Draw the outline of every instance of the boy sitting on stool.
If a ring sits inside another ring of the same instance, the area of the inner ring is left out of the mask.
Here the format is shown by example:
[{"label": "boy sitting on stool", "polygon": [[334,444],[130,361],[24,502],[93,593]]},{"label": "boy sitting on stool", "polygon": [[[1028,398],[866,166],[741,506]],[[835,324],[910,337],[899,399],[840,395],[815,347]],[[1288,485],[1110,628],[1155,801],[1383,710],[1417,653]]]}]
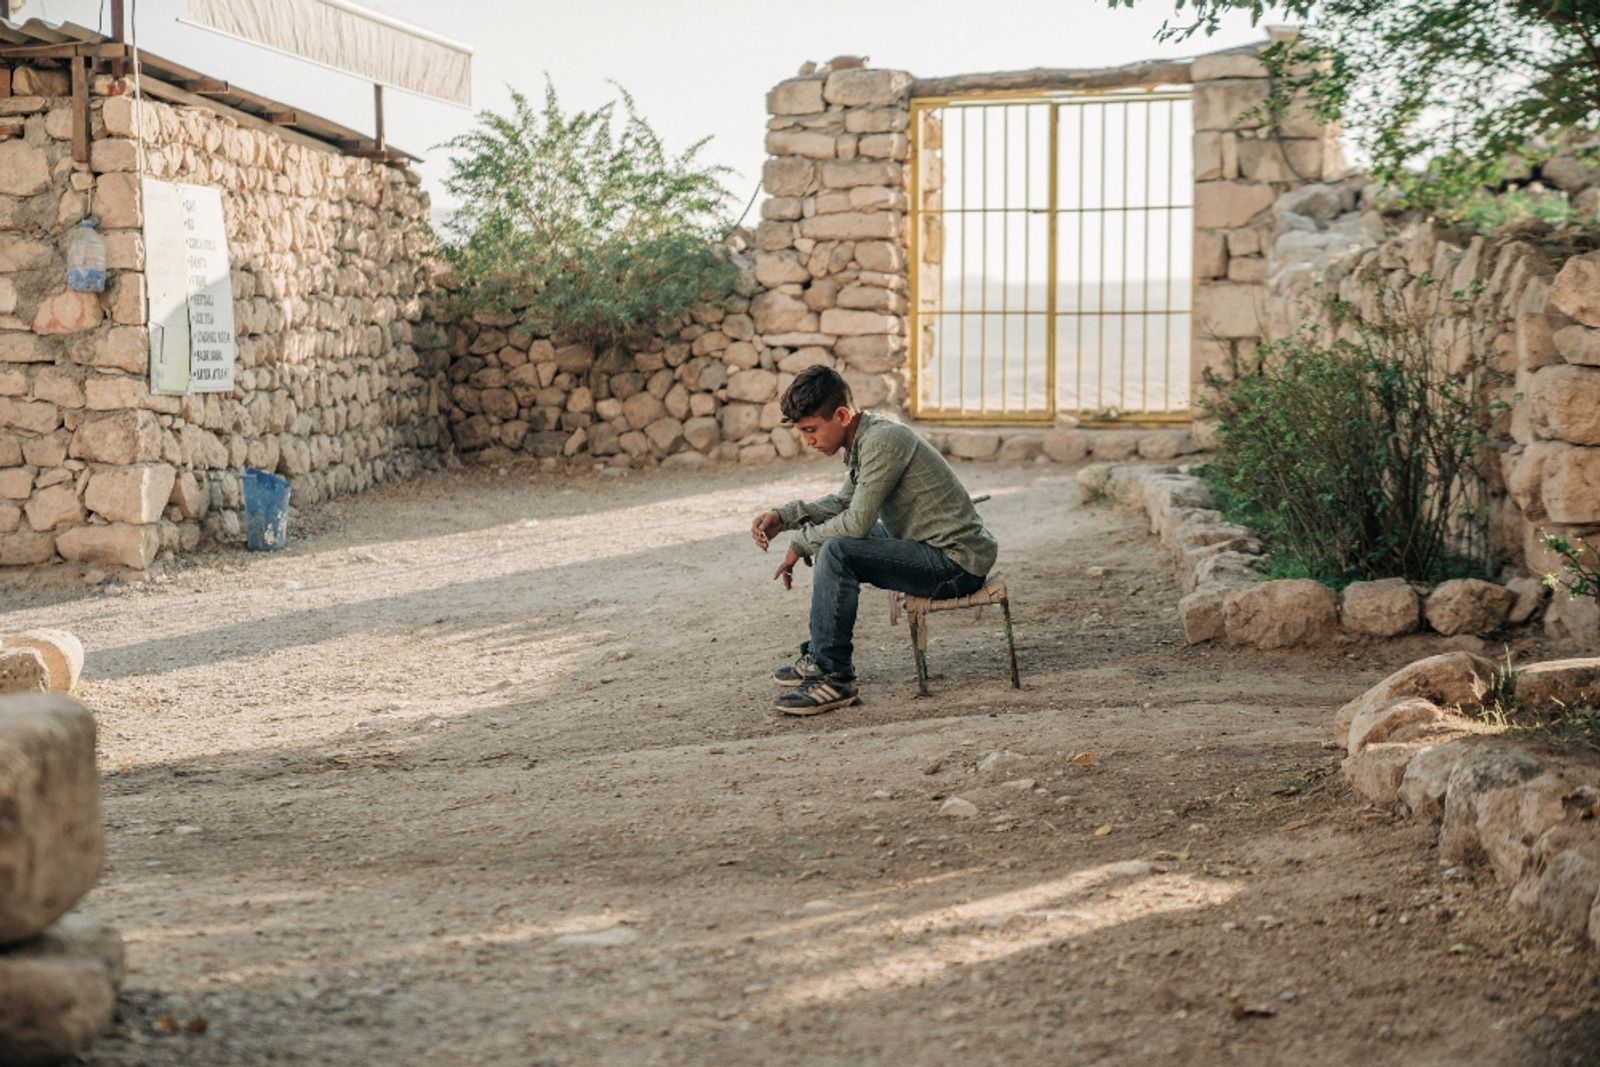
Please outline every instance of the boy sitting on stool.
[{"label": "boy sitting on stool", "polygon": [[838,493],[811,502],[796,500],[754,517],[751,536],[764,552],[777,532],[791,531],[788,550],[774,577],[791,589],[793,567],[802,559],[814,567],[808,642],[801,645],[798,659],[775,670],[773,679],[785,688],[773,706],[790,715],[811,715],[852,704],[857,700],[852,638],[861,582],[915,596],[941,599],[968,595],[980,589],[997,556],[997,542],[983,524],[966,490],[941,454],[908,426],[853,409],[850,387],[836,371],[820,365],[807,368],[798,375],[780,400],[784,418],[799,432],[806,446],[831,456],[845,449],[849,475]]}]

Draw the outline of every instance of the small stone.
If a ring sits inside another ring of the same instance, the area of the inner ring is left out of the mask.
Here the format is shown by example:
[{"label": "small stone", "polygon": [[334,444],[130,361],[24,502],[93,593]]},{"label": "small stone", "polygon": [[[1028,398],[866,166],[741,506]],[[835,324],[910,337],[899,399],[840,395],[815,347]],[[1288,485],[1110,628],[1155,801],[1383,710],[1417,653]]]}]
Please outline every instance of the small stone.
[{"label": "small stone", "polygon": [[570,933],[557,936],[552,942],[559,945],[574,945],[604,947],[614,947],[630,944],[640,939],[639,931],[620,924],[595,931]]},{"label": "small stone", "polygon": [[1420,627],[1420,599],[1403,577],[1383,580],[1351,583],[1344,591],[1341,606],[1341,622],[1346,629],[1371,636],[1389,637],[1412,633]]},{"label": "small stone", "polygon": [[1025,757],[1018,753],[1008,750],[990,751],[976,764],[978,773],[986,775],[1015,766],[1023,762]]},{"label": "small stone", "polygon": [[941,817],[966,819],[978,817],[979,812],[977,806],[970,801],[958,796],[952,796],[945,799],[941,805],[938,813]]},{"label": "small stone", "polygon": [[1002,788],[1023,792],[1030,791],[1034,789],[1036,785],[1036,780],[1031,778],[1021,778],[1006,781],[1000,784]]}]

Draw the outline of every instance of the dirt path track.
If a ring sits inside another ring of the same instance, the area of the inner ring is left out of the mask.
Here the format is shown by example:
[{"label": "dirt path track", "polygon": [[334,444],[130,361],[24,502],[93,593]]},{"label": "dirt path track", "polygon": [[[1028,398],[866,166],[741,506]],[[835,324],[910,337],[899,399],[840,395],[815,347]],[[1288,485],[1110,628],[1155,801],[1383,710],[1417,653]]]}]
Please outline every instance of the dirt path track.
[{"label": "dirt path track", "polygon": [[[1485,874],[1440,870],[1425,832],[1366,808],[1339,782],[1328,722],[1339,703],[1433,643],[1266,655],[1182,646],[1168,567],[1130,513],[1083,508],[1059,467],[968,466],[1013,585],[1024,690],[1007,687],[997,616],[936,615],[931,629],[935,697],[917,701],[907,635],[870,591],[857,635],[864,703],[814,720],[773,717],[767,673],[802,637],[808,578],[784,595],[745,531],[759,507],[833,489],[837,468],[820,462],[774,470],[570,479],[520,471],[454,471],[323,508],[284,555],[213,552],[157,581],[118,592],[0,586],[0,631],[47,624],[77,631],[91,651],[84,697],[100,716],[112,859],[85,908],[128,934],[130,976],[118,1030],[88,1061],[98,1065],[247,1064],[1119,1064],[1537,1065],[1600,1063],[1600,975],[1590,955],[1514,923]],[[940,800],[956,793],[979,807],[975,820],[939,818]]]}]

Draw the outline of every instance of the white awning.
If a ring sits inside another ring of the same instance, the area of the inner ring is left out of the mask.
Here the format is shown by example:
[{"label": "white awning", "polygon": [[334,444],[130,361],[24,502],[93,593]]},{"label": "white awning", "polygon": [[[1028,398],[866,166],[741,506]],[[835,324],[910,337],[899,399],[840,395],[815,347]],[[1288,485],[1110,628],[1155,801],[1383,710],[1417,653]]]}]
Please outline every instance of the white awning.
[{"label": "white awning", "polygon": [[390,87],[469,107],[471,102],[471,49],[467,46],[346,0],[188,0],[188,22]]}]

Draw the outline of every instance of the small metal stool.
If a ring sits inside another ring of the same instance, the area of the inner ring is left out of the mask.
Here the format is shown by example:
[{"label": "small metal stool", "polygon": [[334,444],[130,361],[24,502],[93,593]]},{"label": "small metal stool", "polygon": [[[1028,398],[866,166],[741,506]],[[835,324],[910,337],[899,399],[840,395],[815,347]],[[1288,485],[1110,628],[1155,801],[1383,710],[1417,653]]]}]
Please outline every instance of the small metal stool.
[{"label": "small metal stool", "polygon": [[[996,574],[991,576],[983,588],[968,596],[946,599],[934,599],[910,596],[904,596],[904,608],[908,621],[915,655],[920,695],[928,695],[926,655],[928,627],[927,614],[972,607],[980,611],[985,606],[999,604],[1002,611],[1013,688],[1020,688],[1020,683],[1009,606],[1007,584],[1003,575]],[[897,604],[892,604],[891,622],[897,613],[894,609]]]}]

